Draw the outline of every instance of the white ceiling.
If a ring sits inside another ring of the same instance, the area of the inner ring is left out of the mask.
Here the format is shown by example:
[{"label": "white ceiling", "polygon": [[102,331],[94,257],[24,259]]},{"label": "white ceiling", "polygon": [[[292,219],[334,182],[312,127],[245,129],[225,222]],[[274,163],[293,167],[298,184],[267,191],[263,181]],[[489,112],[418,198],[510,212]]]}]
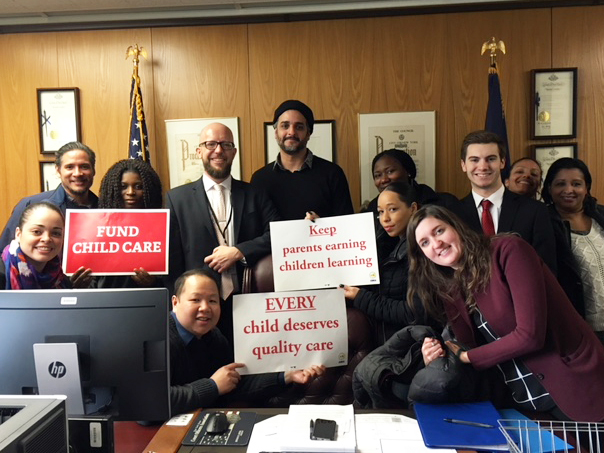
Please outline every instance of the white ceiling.
[{"label": "white ceiling", "polygon": [[[0,0],[0,27],[31,26],[56,26],[60,24],[75,26],[88,23],[109,23],[119,21],[155,21],[185,19],[240,18],[253,16],[288,15],[315,13],[327,13],[398,8],[409,8],[487,4],[522,3],[527,1],[521,0],[380,0],[370,1],[318,0]],[[546,0],[533,0],[529,3],[535,3]]]}]

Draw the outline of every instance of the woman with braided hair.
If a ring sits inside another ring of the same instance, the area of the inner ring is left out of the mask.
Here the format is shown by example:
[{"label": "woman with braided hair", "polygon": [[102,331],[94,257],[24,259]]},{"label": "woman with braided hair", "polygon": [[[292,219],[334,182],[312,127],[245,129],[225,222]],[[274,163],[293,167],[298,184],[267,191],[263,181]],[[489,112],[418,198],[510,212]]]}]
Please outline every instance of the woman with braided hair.
[{"label": "woman with braided hair", "polygon": [[[162,187],[160,178],[150,164],[142,160],[136,159],[125,159],[117,162],[110,168],[102,179],[99,200],[99,209],[156,209],[162,207]],[[97,288],[116,288],[161,286],[161,281],[147,272],[142,268],[135,268],[133,276],[103,276],[97,279]]]}]

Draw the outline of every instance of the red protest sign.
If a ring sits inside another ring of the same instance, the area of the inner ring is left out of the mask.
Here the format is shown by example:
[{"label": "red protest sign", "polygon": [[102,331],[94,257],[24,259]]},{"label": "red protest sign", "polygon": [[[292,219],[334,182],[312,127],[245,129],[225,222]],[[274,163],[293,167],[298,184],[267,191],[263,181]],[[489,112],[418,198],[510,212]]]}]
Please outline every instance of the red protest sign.
[{"label": "red protest sign", "polygon": [[66,210],[66,229],[63,254],[63,270],[69,276],[82,266],[92,269],[94,275],[132,275],[134,268],[142,267],[150,274],[168,274],[169,217],[169,209],[92,209],[88,210]]}]

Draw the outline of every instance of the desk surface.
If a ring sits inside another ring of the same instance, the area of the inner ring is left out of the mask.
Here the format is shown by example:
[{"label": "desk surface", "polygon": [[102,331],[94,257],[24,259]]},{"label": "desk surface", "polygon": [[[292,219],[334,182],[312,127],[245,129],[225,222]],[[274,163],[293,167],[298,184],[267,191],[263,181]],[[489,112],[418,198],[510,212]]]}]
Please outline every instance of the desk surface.
[{"label": "desk surface", "polygon": [[[196,411],[192,420],[187,426],[181,427],[163,425],[145,448],[142,453],[212,453],[216,452],[225,453],[242,453],[245,451],[243,447],[218,447],[198,446],[194,447],[181,445],[182,440],[188,431],[192,422],[200,411]],[[263,408],[254,408],[245,410],[256,412],[260,415],[274,415],[287,413],[288,408],[273,408],[269,409]],[[408,416],[414,416],[411,410],[402,409],[397,411],[379,410],[366,411],[364,410],[357,412],[375,412],[380,413],[389,412],[393,412]],[[460,449],[459,453],[472,453]]]}]

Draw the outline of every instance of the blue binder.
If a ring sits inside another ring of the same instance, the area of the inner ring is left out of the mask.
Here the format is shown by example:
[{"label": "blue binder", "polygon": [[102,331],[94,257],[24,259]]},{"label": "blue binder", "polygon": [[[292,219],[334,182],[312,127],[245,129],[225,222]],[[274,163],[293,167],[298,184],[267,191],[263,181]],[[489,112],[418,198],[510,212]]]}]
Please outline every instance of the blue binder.
[{"label": "blue binder", "polygon": [[[447,404],[426,404],[416,403],[414,407],[418,423],[426,446],[430,448],[443,448],[496,451],[508,451],[507,441],[499,428],[498,421],[501,417],[491,402],[486,401],[475,403]],[[489,425],[493,428],[480,427],[448,422],[444,419],[452,419]]]}]

